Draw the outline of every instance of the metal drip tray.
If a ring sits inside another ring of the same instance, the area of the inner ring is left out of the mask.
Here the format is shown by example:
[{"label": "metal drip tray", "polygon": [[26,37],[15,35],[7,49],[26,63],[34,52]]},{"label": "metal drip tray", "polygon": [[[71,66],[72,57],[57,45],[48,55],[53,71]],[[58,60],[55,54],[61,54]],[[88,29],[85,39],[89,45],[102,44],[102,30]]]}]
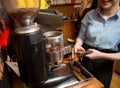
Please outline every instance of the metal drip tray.
[{"label": "metal drip tray", "polygon": [[68,88],[66,87],[74,85],[80,82],[73,76],[74,77],[72,77],[69,79],[56,86],[52,87],[55,88]]},{"label": "metal drip tray", "polygon": [[78,81],[82,81],[87,80],[94,77],[81,63],[77,61],[72,61],[74,62],[70,62],[69,65],[72,70],[72,71],[74,75]]},{"label": "metal drip tray", "polygon": [[49,75],[48,80],[46,80],[42,86],[42,87],[47,88],[52,88],[57,85],[62,84],[60,83],[64,82],[72,77],[73,77],[73,75],[70,68],[68,64],[64,64],[57,66],[53,68],[49,71]]},{"label": "metal drip tray", "polygon": [[71,86],[82,83],[88,81],[94,77],[88,70],[85,69],[87,68],[85,68],[81,65],[82,64],[77,61],[72,61],[67,63],[69,64],[69,65],[71,69],[73,75],[74,76],[69,79],[54,87],[55,88],[70,88],[68,87],[72,88],[69,86]]}]

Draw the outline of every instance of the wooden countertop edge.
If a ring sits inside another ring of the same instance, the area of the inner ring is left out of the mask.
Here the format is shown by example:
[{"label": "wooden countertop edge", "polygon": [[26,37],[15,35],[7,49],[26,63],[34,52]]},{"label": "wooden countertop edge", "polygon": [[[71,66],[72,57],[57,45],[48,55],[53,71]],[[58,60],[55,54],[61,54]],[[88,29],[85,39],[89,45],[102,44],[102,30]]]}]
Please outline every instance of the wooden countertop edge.
[{"label": "wooden countertop edge", "polygon": [[76,19],[71,19],[67,20],[64,20],[64,22],[68,22],[73,21],[74,22],[78,20]]},{"label": "wooden countertop edge", "polygon": [[90,80],[85,82],[81,82],[78,84],[68,87],[66,88],[104,88],[104,85],[97,80],[96,78],[94,78],[90,79]]}]

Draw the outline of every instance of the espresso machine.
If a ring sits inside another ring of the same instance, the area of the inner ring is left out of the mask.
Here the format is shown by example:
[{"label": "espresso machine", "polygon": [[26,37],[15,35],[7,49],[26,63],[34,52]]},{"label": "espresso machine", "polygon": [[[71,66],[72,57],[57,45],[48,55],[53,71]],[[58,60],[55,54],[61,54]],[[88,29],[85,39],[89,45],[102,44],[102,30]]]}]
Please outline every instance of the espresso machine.
[{"label": "espresso machine", "polygon": [[[35,18],[39,10],[39,0],[3,0],[3,3],[6,10],[10,16],[15,22],[15,27],[16,27],[13,32],[14,46],[14,47],[16,51],[17,61],[20,73],[20,77],[23,82],[25,83],[27,88],[53,88],[53,86],[57,85],[62,82],[70,78],[71,78],[72,75],[69,69],[69,67],[64,64],[60,65],[57,65],[55,64],[61,60],[62,60],[63,54],[62,55],[63,43],[63,34],[59,32],[52,32],[51,31],[51,35],[47,35],[50,34],[50,33],[43,34],[45,35],[43,36],[42,28],[37,23],[33,23],[33,21]],[[50,50],[54,50],[51,48],[56,48],[59,50],[55,50],[55,53]],[[54,58],[54,60],[49,58],[49,57]],[[53,38],[52,40],[52,35],[55,39]],[[55,40],[58,42],[53,42]],[[58,60],[55,58],[58,57]],[[53,34],[57,34],[55,35],[53,36]],[[47,41],[51,40],[50,42]],[[50,44],[51,41],[51,46]],[[55,57],[53,56],[56,55]],[[60,39],[59,37],[60,35]]]}]

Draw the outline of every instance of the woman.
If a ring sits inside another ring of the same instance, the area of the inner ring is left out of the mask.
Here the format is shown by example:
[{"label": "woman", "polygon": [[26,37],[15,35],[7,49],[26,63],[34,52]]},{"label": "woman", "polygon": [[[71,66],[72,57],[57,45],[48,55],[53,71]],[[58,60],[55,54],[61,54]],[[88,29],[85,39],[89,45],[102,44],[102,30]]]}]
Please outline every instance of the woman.
[{"label": "woman", "polygon": [[98,9],[89,11],[82,20],[81,23],[81,28],[77,38],[74,46],[75,50],[75,52],[79,52],[78,51],[85,53],[87,51],[91,52],[90,53],[84,56],[83,61],[81,62],[96,78],[104,84],[105,88],[109,88],[110,87],[111,77],[112,79],[113,64],[115,60],[120,60],[120,13],[119,0],[98,0],[99,6],[99,8]]}]

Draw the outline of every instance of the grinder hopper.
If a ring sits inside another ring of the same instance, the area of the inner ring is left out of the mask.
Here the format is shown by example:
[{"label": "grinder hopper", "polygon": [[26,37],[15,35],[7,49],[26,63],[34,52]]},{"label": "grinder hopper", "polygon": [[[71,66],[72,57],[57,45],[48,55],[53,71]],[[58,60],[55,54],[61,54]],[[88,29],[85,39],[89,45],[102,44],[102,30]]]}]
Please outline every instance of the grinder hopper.
[{"label": "grinder hopper", "polygon": [[63,53],[64,45],[63,40],[63,36],[62,32],[56,31],[47,31],[49,32],[45,32],[43,35],[45,39],[46,43],[46,48],[48,56],[48,60],[50,65],[54,65],[58,62],[60,62],[63,58]]}]

